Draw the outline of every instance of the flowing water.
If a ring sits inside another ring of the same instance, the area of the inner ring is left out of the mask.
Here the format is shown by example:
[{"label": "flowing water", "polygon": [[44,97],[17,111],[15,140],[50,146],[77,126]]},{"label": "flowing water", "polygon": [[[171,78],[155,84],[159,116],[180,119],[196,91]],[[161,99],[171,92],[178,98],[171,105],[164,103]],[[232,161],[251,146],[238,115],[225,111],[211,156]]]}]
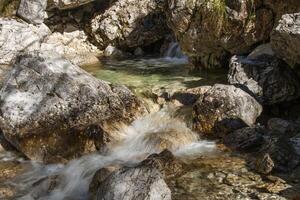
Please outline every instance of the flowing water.
[{"label": "flowing water", "polygon": [[[14,189],[17,196],[13,199],[27,200],[89,200],[88,188],[94,174],[98,170],[104,167],[115,165],[134,165],[141,161],[151,154],[160,152],[166,148],[173,152],[176,157],[183,157],[198,156],[211,153],[215,150],[215,144],[212,142],[201,140],[198,135],[191,131],[186,122],[179,118],[175,117],[176,108],[171,106],[166,106],[157,112],[147,115],[135,121],[130,126],[125,126],[116,133],[122,141],[102,155],[97,153],[85,156],[72,161],[65,165],[60,164],[50,165],[22,160],[7,152],[0,155],[1,162],[7,161],[11,160],[21,165],[23,174],[5,183]],[[103,66],[89,66],[84,68],[96,77],[103,80],[118,84],[124,84],[133,90],[137,95],[142,96],[147,93],[170,90],[178,90],[221,81],[224,77],[223,73],[217,71],[209,75],[203,72],[202,74],[191,74],[188,70],[187,58],[181,54],[178,44],[171,43],[165,58],[157,58],[137,59],[118,61],[109,60],[104,62]],[[0,200],[1,198],[1,186],[0,188]]]}]

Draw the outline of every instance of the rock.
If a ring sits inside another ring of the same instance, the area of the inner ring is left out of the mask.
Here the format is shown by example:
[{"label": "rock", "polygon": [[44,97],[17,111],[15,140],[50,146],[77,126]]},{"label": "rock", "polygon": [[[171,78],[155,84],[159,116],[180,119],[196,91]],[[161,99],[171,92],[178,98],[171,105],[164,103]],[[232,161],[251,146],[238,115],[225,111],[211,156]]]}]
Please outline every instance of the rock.
[{"label": "rock", "polygon": [[110,44],[122,50],[135,49],[135,48],[149,45],[161,39],[163,39],[165,34],[168,33],[168,28],[165,21],[165,16],[163,12],[164,1],[148,0],[118,0],[102,14],[96,16],[91,22],[91,34],[100,49],[105,49]]},{"label": "rock", "polygon": [[118,200],[120,199],[129,200],[133,199],[138,200],[152,199],[159,200],[171,200],[171,192],[164,180],[162,175],[158,169],[147,166],[140,166],[133,168],[123,168],[109,176],[107,179],[100,184],[97,194],[97,200],[109,199],[110,200]]},{"label": "rock", "polygon": [[223,139],[225,144],[230,147],[236,150],[248,151],[251,150],[256,150],[261,147],[264,143],[263,132],[259,127],[255,128],[251,127],[245,127],[247,128],[240,129],[233,132],[228,135]]},{"label": "rock", "polygon": [[258,171],[260,173],[264,174],[268,174],[272,171],[274,167],[274,163],[269,154],[265,154],[261,156],[256,159],[255,163],[255,167],[256,171]]},{"label": "rock", "polygon": [[278,118],[272,118],[268,120],[268,129],[273,132],[278,132],[280,134],[285,134],[289,131],[293,131],[295,129],[294,124],[286,120],[285,120]]},{"label": "rock", "polygon": [[76,8],[82,5],[87,4],[94,1],[95,0],[48,0],[48,7],[51,8],[57,8],[61,10],[68,9]]},{"label": "rock", "polygon": [[142,48],[139,47],[135,49],[134,54],[136,56],[143,56],[144,54],[144,50],[143,52]]},{"label": "rock", "polygon": [[83,66],[87,65],[91,65],[99,63],[99,59],[96,57],[101,55],[101,51],[87,40],[86,34],[82,31],[77,30],[72,32],[64,32],[63,34],[56,32],[46,37],[44,41],[41,46],[41,51],[45,52],[46,51],[53,51],[58,53],[72,62],[77,65]]},{"label": "rock", "polygon": [[246,1],[234,0],[230,1],[220,0],[193,1],[187,0],[168,0],[167,11],[167,21],[169,26],[175,34],[183,51],[190,59],[193,63],[199,67],[208,68],[224,66],[226,64],[225,59],[231,54],[242,54],[249,53],[255,44],[262,42],[267,40],[273,27],[273,14],[271,10],[262,6],[259,1],[245,0]]},{"label": "rock", "polygon": [[198,100],[200,96],[208,91],[211,87],[212,86],[201,86],[199,87],[191,88],[179,91],[174,93],[171,97],[172,100],[175,100],[180,102],[180,104],[185,105],[192,105]]},{"label": "rock", "polygon": [[104,56],[108,57],[109,58],[116,59],[120,59],[125,57],[125,55],[122,51],[111,45],[109,45],[105,48],[104,52]]},{"label": "rock", "polygon": [[[300,47],[299,49],[300,41],[300,13],[296,13],[292,14],[289,14],[283,15],[278,25],[273,31],[271,37],[271,41],[272,47],[277,55],[282,58],[293,66],[293,65],[298,64],[300,64]],[[299,10],[300,12],[300,8],[299,6]]]},{"label": "rock", "polygon": [[29,23],[35,24],[39,24],[43,23],[45,15],[46,15],[45,11],[47,7],[47,0],[21,0],[19,7],[17,11],[18,16],[20,17]]},{"label": "rock", "polygon": [[40,45],[43,40],[50,32],[47,26],[43,24],[36,26],[25,23],[20,22],[14,19],[0,19],[0,47],[1,45],[0,52],[0,65],[9,65],[14,58],[21,52],[26,51],[32,51],[40,49]]},{"label": "rock", "polygon": [[275,26],[277,25],[282,15],[289,13],[295,13],[300,11],[300,2],[297,0],[263,0],[263,3],[265,7],[272,10],[273,13],[275,18]]},{"label": "rock", "polygon": [[121,91],[108,83],[97,79],[73,64],[57,55],[51,54],[33,53],[21,55],[16,60],[8,78],[4,84],[0,92],[1,109],[0,126],[4,136],[14,147],[26,155],[29,159],[48,162],[54,162],[67,160],[95,150],[95,141],[102,135],[105,130],[103,124],[109,124],[112,126],[117,123],[133,121],[133,116],[140,114],[138,109],[143,108],[139,100],[126,88]]},{"label": "rock", "polygon": [[16,14],[16,12],[19,6],[20,2],[20,0],[0,0],[0,17],[14,17]]},{"label": "rock", "polygon": [[200,97],[194,105],[193,109],[194,127],[196,130],[203,134],[210,135],[214,134],[218,135],[222,135],[247,126],[251,126],[255,123],[257,118],[261,114],[262,110],[262,106],[252,97],[247,93],[242,90],[231,85],[216,84],[203,94]]},{"label": "rock", "polygon": [[262,103],[268,105],[280,103],[291,100],[296,99],[300,96],[300,83],[299,79],[286,63],[275,57],[266,55],[262,55],[254,59],[249,59],[242,56],[233,56],[230,61],[230,69],[228,75],[228,79],[229,83],[240,87],[254,96]]}]

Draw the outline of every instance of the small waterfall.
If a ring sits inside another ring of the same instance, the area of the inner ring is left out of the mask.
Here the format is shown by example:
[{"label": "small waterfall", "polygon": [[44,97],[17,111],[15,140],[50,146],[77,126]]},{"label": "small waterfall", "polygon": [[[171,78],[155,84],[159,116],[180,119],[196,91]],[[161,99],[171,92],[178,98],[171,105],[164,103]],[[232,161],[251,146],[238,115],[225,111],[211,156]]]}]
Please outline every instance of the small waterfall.
[{"label": "small waterfall", "polygon": [[188,61],[187,55],[186,57],[181,50],[180,45],[176,42],[170,42],[167,50],[164,55],[164,57],[165,59],[177,62],[187,63]]},{"label": "small waterfall", "polygon": [[[88,194],[89,185],[95,173],[101,168],[113,165],[130,165],[135,164],[143,160],[151,154],[158,153],[167,148],[173,152],[175,156],[190,156],[206,154],[215,150],[215,144],[212,142],[199,140],[198,136],[188,128],[183,121],[172,116],[172,108],[167,107],[155,113],[148,115],[136,120],[129,126],[125,127],[117,132],[122,141],[112,148],[106,155],[94,154],[85,156],[73,161],[66,165],[50,165],[34,164],[33,169],[14,182],[16,188],[23,190],[23,195],[16,199],[23,200],[89,200],[89,192]],[[52,179],[55,180],[54,183],[48,181]]]}]

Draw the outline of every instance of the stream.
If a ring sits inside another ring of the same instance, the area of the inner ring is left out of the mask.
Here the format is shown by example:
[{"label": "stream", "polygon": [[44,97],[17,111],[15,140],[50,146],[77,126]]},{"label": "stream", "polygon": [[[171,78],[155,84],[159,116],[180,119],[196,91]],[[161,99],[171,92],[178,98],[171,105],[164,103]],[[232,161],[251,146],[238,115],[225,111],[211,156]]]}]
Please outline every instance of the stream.
[{"label": "stream", "polygon": [[[265,195],[267,199],[281,199],[275,194],[258,191],[259,185],[271,183],[262,179],[260,175],[254,173],[249,170],[244,159],[239,155],[228,152],[222,152],[215,142],[204,140],[191,130],[189,121],[176,115],[178,108],[172,105],[166,104],[159,109],[134,121],[131,125],[123,127],[116,133],[120,138],[120,142],[110,148],[103,154],[96,153],[71,161],[67,165],[59,164],[45,165],[41,163],[28,161],[13,153],[4,151],[0,152],[0,168],[3,172],[0,178],[0,199],[5,199],[4,196],[13,196],[12,199],[25,200],[90,200],[89,186],[95,172],[102,168],[112,166],[133,166],[140,162],[153,153],[158,153],[167,148],[178,158],[188,163],[189,167],[185,174],[170,182],[169,186],[172,191],[172,199],[250,199],[255,196],[254,200]],[[208,72],[189,73],[186,58],[148,58],[117,61],[107,60],[100,66],[88,66],[83,68],[96,77],[117,84],[124,84],[134,91],[141,99],[149,98],[149,94],[168,93],[177,90],[192,88],[198,86],[224,82],[226,72],[219,70]],[[266,185],[259,188],[267,188]]]}]

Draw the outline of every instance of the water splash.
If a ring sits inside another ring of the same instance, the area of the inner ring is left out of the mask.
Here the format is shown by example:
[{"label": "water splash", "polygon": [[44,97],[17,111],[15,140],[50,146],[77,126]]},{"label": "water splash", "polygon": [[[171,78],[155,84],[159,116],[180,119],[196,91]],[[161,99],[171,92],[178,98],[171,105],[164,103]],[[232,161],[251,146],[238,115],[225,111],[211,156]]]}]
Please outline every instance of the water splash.
[{"label": "water splash", "polygon": [[188,57],[184,55],[182,51],[181,50],[180,45],[176,42],[171,42],[169,45],[167,50],[164,55],[164,59],[177,63],[181,63],[184,64],[188,63]]},{"label": "water splash", "polygon": [[35,163],[32,170],[22,176],[14,184],[19,189],[28,193],[16,199],[23,200],[74,200],[86,200],[90,198],[88,193],[89,185],[96,171],[104,167],[115,165],[130,165],[135,164],[143,160],[152,153],[158,153],[167,148],[173,152],[177,156],[201,155],[214,151],[216,145],[212,142],[204,141],[199,140],[198,136],[188,128],[184,122],[172,116],[172,108],[167,107],[156,113],[150,114],[135,121],[130,125],[115,133],[121,135],[122,141],[116,145],[105,155],[96,154],[88,155],[72,161],[66,165],[44,165]]}]

